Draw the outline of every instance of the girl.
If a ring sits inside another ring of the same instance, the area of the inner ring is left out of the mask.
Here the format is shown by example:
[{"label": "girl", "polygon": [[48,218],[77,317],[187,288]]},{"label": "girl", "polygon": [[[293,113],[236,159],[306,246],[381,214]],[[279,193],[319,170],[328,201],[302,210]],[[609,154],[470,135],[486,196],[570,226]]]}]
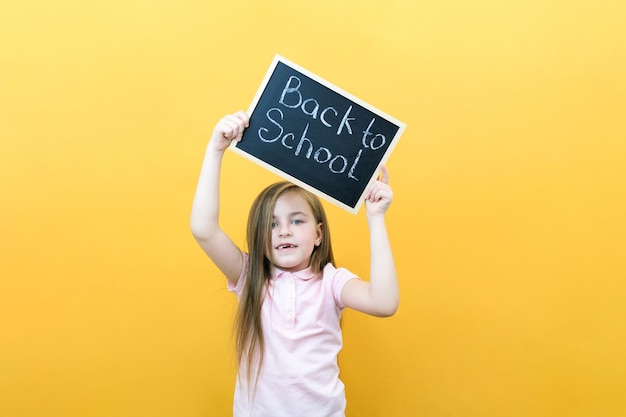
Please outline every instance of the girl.
[{"label": "girl", "polygon": [[343,383],[339,379],[337,357],[342,345],[340,318],[343,308],[347,307],[379,317],[391,316],[397,310],[399,295],[396,272],[384,217],[392,199],[387,170],[382,166],[382,179],[374,183],[365,195],[366,215],[370,232],[370,280],[364,282],[344,268],[335,268],[326,214],[318,198],[300,187],[284,182],[269,186],[253,201],[248,220],[247,235],[248,253],[241,251],[219,226],[219,190],[221,163],[224,152],[233,140],[240,141],[249,121],[248,115],[241,111],[221,118],[215,128],[207,148],[192,208],[191,230],[199,245],[226,277],[228,289],[238,295],[239,304],[235,325],[237,359],[239,366],[233,408],[235,417],[251,416],[270,417],[294,416],[303,417],[329,417],[344,416],[346,403]]}]

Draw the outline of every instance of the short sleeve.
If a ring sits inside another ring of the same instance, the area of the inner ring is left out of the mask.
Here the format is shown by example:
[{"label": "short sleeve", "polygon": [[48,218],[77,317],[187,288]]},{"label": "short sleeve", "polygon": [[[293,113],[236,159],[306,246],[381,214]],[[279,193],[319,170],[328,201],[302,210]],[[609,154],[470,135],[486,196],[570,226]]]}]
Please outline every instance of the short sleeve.
[{"label": "short sleeve", "polygon": [[344,268],[336,268],[330,263],[325,266],[323,273],[323,279],[328,286],[329,284],[336,305],[342,310],[345,306],[341,299],[341,293],[346,283],[352,279],[360,279],[357,275]]},{"label": "short sleeve", "polygon": [[241,274],[238,280],[236,285],[234,287],[227,279],[227,287],[228,291],[235,293],[238,297],[241,294],[247,274],[249,259],[247,253],[242,251],[242,258],[243,262]]}]

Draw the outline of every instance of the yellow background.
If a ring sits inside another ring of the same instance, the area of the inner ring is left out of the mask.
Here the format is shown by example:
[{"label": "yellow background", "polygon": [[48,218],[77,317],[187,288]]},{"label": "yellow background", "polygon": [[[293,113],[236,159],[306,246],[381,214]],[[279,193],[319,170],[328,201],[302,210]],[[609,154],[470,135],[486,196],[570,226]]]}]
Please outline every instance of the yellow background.
[{"label": "yellow background", "polygon": [[[622,0],[434,1],[149,1],[25,0],[0,3],[0,416],[6,417],[43,416],[93,417],[226,416],[230,411],[234,377],[231,325],[235,302],[215,268],[194,243],[188,228],[189,211],[204,149],[214,124],[224,113],[247,108],[275,52],[283,55],[409,125],[388,163],[396,197],[387,219],[399,270],[402,298],[397,316],[382,320],[347,311],[344,317],[345,347],[340,359],[348,398],[348,417],[385,416],[464,417],[617,417],[626,415],[626,255],[626,30],[626,5]],[[223,226],[241,244],[248,207],[258,190],[278,178],[230,151],[224,165]],[[328,205],[338,263],[366,276],[367,230],[363,211],[356,216]]]}]

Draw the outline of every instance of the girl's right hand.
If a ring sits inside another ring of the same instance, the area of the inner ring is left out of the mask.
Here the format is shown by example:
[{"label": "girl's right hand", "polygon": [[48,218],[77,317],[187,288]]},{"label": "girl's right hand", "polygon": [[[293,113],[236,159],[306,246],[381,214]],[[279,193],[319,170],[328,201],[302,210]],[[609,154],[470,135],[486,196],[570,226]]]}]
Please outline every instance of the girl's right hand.
[{"label": "girl's right hand", "polygon": [[239,142],[242,138],[244,130],[249,126],[249,117],[247,113],[243,111],[238,111],[236,113],[224,116],[215,126],[209,146],[211,149],[222,152],[226,150],[233,140]]}]

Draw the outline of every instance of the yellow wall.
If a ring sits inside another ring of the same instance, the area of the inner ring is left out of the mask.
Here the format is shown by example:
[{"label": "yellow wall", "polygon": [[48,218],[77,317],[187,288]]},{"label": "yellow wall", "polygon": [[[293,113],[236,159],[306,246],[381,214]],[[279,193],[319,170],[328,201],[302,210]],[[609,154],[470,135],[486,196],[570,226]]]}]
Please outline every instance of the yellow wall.
[{"label": "yellow wall", "polygon": [[[349,403],[347,416],[501,417],[626,416],[626,302],[626,192],[626,37],[623,0],[544,1],[275,1],[130,1],[26,0],[0,3],[0,415],[4,417],[221,416],[229,414],[234,378],[229,330],[235,303],[216,271],[194,243],[188,230],[188,215],[204,149],[213,125],[223,113],[247,107],[274,53],[279,53],[409,124],[389,162],[396,199],[389,213],[389,227],[400,273],[402,300],[398,316],[384,321],[349,312],[344,317],[345,348],[340,360]],[[224,227],[241,243],[248,205],[260,189],[277,178],[230,152],[225,165]],[[365,219],[328,206],[339,263],[363,274],[367,272]]]}]

